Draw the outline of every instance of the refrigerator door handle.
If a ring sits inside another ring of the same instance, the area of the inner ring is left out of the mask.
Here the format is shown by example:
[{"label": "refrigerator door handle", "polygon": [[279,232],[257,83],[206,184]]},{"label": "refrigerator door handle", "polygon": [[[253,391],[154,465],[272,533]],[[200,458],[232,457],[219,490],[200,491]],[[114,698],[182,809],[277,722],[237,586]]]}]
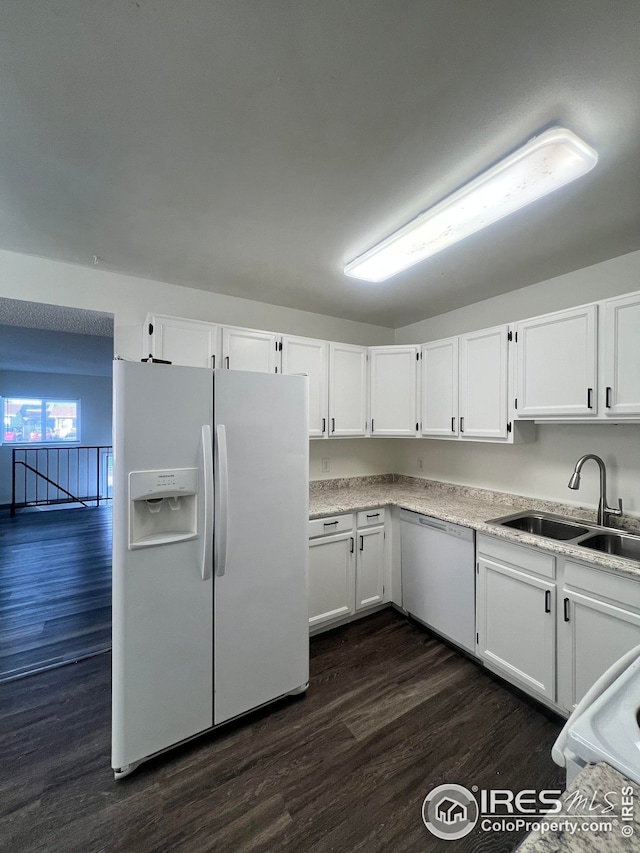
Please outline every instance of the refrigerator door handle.
[{"label": "refrigerator door handle", "polygon": [[228,498],[228,464],[226,434],[225,425],[216,426],[217,469],[218,485],[219,489],[218,514],[216,528],[217,554],[215,573],[218,578],[225,575],[227,556]]},{"label": "refrigerator door handle", "polygon": [[206,424],[202,426],[202,441],[204,476],[204,524],[202,557],[201,576],[203,581],[210,580],[211,572],[213,556],[213,524],[214,518],[213,481],[212,435],[210,425]]}]

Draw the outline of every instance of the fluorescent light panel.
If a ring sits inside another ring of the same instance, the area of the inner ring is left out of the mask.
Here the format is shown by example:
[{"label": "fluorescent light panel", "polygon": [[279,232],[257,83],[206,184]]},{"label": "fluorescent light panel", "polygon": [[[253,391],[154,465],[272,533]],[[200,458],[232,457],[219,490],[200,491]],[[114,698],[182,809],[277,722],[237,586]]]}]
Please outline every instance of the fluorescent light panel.
[{"label": "fluorescent light panel", "polygon": [[568,129],[557,127],[545,132],[451,195],[345,266],[344,271],[348,276],[373,282],[380,282],[425,259],[589,172],[597,164],[597,153]]}]

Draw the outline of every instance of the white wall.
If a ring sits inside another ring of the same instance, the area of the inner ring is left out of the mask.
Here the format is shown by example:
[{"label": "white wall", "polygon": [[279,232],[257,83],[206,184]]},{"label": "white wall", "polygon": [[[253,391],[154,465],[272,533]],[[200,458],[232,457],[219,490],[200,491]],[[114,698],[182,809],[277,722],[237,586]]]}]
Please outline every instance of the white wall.
[{"label": "white wall", "polygon": [[148,312],[153,312],[189,318],[364,345],[393,343],[394,331],[389,328],[351,321],[293,309],[114,273],[0,250],[0,296],[113,313],[115,317],[115,347],[118,354],[134,358],[140,357],[142,343],[135,328],[143,323]]},{"label": "white wall", "polygon": [[[398,446],[401,442],[395,439],[363,438],[359,439],[344,439],[310,440],[310,480],[316,480],[382,474],[395,473],[398,462]],[[322,471],[322,459],[329,459],[330,470],[328,473]]]},{"label": "white wall", "polygon": [[[142,325],[148,312],[178,316],[363,345],[393,344],[393,329],[268,304],[114,273],[0,250],[0,296],[113,313],[115,320],[115,352],[121,356],[138,359],[142,351]],[[313,448],[317,442],[311,442],[310,478],[365,475],[392,471],[389,454],[375,449],[377,442],[353,441],[333,441],[331,451],[332,465],[330,474],[321,475],[321,464]]]},{"label": "white wall", "polygon": [[[608,496],[610,505],[615,506],[618,497],[622,497],[625,511],[640,516],[640,425],[548,425],[535,426],[536,440],[532,443],[499,445],[423,439],[411,440],[405,439],[399,442],[396,459],[397,473],[491,489],[570,504],[596,507],[599,495],[599,472],[594,462],[586,463],[578,492],[568,489],[569,478],[579,457],[586,453],[595,453],[604,459],[608,472]],[[420,471],[416,463],[419,456],[423,457],[425,467]]]},{"label": "white wall", "polygon": [[480,302],[397,329],[395,333],[395,343],[421,343],[531,317],[634,291],[640,290],[640,250],[613,259]]},{"label": "white wall", "polygon": [[[576,495],[565,488],[571,470],[580,453],[592,451],[604,456],[611,468],[610,497],[623,496],[626,508],[640,513],[639,469],[640,427],[583,425],[556,426],[546,425],[536,429],[537,441],[523,446],[505,446],[425,440],[371,439],[312,441],[310,448],[310,477],[314,479],[394,472],[417,475],[416,447],[424,458],[422,476],[564,501],[593,502],[589,473],[585,473],[582,490]],[[363,344],[393,343],[394,333],[389,329],[141,279],[0,251],[0,295],[114,313],[116,322],[116,349],[122,341],[121,354],[137,357],[138,337],[127,334],[144,321],[147,311]],[[633,253],[396,330],[396,343],[418,343],[640,289],[640,252]],[[321,458],[330,458],[330,473],[321,473]]]},{"label": "white wall", "polygon": [[[486,443],[422,440],[399,442],[397,450],[397,473],[481,487],[569,503],[592,505],[598,500],[598,475],[596,467],[586,466],[579,492],[568,490],[567,483],[576,461],[583,453],[592,452],[604,457],[609,473],[609,501],[622,496],[625,510],[640,515],[640,425],[610,425],[590,424],[548,425],[535,426],[535,440],[524,444],[499,446]],[[396,343],[419,343],[550,312],[640,289],[640,251],[638,251],[396,330]],[[424,456],[424,466],[421,472],[417,467],[417,456]]]},{"label": "white wall", "polygon": [[[60,374],[2,370],[0,374],[0,396],[25,396],[76,399],[81,400],[81,433],[80,438],[83,445],[103,445],[107,446],[111,444],[111,418],[112,414],[111,393],[111,378],[102,376],[64,375]],[[0,505],[9,504],[11,500],[11,445],[2,445],[0,449]]]}]

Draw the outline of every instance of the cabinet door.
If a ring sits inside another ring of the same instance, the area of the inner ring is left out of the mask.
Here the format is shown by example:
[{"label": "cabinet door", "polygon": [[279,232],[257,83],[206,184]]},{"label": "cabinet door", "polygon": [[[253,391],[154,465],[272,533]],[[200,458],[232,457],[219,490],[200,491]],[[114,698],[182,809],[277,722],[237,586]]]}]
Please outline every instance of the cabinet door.
[{"label": "cabinet door", "polygon": [[595,415],[597,411],[596,392],[596,329],[597,305],[588,305],[583,307],[523,321],[516,325],[517,343],[517,418],[581,416]]},{"label": "cabinet door", "polygon": [[370,362],[371,434],[375,436],[416,436],[418,427],[417,418],[417,370],[418,348],[414,346],[390,346],[386,347],[373,347],[369,349]]},{"label": "cabinet door", "polygon": [[508,327],[505,325],[464,335],[459,338],[460,382],[459,407],[459,429],[461,438],[507,438],[508,347]]},{"label": "cabinet door", "polygon": [[282,336],[282,372],[286,374],[304,374],[308,375],[309,395],[309,436],[314,437],[321,437],[326,434],[327,424],[328,376],[328,344],[320,340],[289,336]]},{"label": "cabinet door", "polygon": [[346,533],[310,540],[309,571],[309,623],[311,628],[333,620],[353,614],[355,609],[355,540],[352,531]]},{"label": "cabinet door", "polygon": [[640,293],[632,296],[609,300],[605,304],[605,415],[640,415]]},{"label": "cabinet door", "polygon": [[555,604],[555,584],[481,557],[479,565],[477,608],[478,654],[496,670],[503,672],[508,679],[518,682],[554,702],[555,697],[555,653],[556,649]]},{"label": "cabinet door", "polygon": [[279,338],[276,334],[247,329],[224,327],[222,338],[222,346],[223,366],[228,369],[272,373],[278,373],[280,360],[279,345]]},{"label": "cabinet door", "polygon": [[384,527],[362,529],[357,531],[357,539],[358,545],[356,571],[356,595],[355,606],[357,610],[382,603],[384,596]]},{"label": "cabinet door", "polygon": [[155,316],[149,316],[147,320],[150,337],[150,353],[155,358],[167,360],[177,365],[212,368],[220,365],[215,359],[219,358],[220,326],[186,319]]},{"label": "cabinet door", "polygon": [[597,679],[620,657],[640,643],[640,615],[621,607],[575,592],[565,590],[560,615],[560,625],[562,649],[564,659],[561,702],[566,709],[571,711]]},{"label": "cabinet door", "polygon": [[458,436],[458,338],[454,337],[425,344],[421,347],[422,406],[421,431],[423,435],[453,437]]},{"label": "cabinet door", "polygon": [[330,343],[329,348],[330,355],[329,380],[329,436],[362,436],[366,434],[367,372],[367,348],[350,344]]}]

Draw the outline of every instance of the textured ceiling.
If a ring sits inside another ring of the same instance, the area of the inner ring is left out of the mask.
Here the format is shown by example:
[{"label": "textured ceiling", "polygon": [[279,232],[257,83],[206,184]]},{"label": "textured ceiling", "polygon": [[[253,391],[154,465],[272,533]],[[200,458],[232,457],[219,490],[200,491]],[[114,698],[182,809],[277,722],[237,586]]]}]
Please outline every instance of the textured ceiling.
[{"label": "textured ceiling", "polygon": [[[636,0],[296,0],[108,0],[4,0],[0,14],[0,248],[91,265],[143,277],[395,327],[640,248],[640,3]],[[342,265],[548,126],[558,123],[570,128],[599,151],[599,165],[585,178],[383,284],[370,285],[344,277]]]},{"label": "textured ceiling", "polygon": [[32,329],[56,331],[113,338],[113,315],[106,313],[14,299],[0,298],[0,323],[6,326],[23,327]]}]

